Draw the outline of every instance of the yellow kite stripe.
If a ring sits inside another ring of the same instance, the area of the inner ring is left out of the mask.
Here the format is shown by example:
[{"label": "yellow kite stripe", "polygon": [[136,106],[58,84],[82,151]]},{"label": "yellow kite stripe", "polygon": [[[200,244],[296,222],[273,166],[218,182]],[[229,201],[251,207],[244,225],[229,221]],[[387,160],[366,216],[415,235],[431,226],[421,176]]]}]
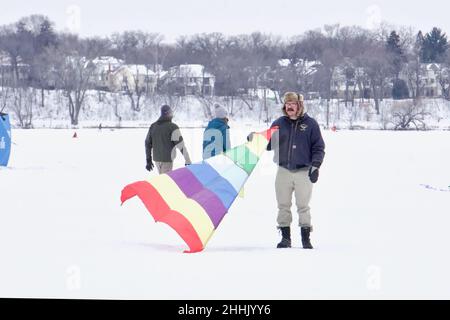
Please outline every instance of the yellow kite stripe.
[{"label": "yellow kite stripe", "polygon": [[214,226],[210,218],[204,209],[194,200],[187,198],[174,181],[166,174],[161,174],[148,180],[160,194],[169,207],[183,215],[191,224],[192,224],[204,246],[206,244],[214,231]]},{"label": "yellow kite stripe", "polygon": [[253,137],[252,141],[247,143],[246,146],[254,155],[261,156],[266,149],[267,145],[268,145],[268,141],[263,135],[256,133],[253,136]]}]

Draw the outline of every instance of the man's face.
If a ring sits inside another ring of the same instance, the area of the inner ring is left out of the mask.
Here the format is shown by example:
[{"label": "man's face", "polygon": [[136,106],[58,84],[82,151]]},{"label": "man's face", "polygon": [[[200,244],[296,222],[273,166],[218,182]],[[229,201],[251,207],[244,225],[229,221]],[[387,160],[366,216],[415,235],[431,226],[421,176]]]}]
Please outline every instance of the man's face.
[{"label": "man's face", "polygon": [[298,112],[299,106],[297,102],[287,102],[285,105],[286,113],[287,113],[289,117],[293,117],[297,116]]}]

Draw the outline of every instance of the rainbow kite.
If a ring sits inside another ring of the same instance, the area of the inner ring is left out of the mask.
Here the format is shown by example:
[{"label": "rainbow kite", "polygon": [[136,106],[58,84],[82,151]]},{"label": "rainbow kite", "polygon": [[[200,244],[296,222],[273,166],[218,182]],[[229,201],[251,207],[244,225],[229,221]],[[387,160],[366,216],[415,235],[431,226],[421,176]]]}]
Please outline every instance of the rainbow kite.
[{"label": "rainbow kite", "polygon": [[126,186],[122,191],[121,198],[122,204],[129,199],[137,195],[142,201],[156,222],[164,222],[174,229],[191,249],[184,252],[193,253],[202,251],[234,201],[258,162],[260,157],[265,150],[272,135],[279,128],[273,128],[253,135],[253,139],[249,142],[231,149],[224,153],[208,159],[200,163],[195,164],[163,174],[152,177],[146,181],[139,181]]}]

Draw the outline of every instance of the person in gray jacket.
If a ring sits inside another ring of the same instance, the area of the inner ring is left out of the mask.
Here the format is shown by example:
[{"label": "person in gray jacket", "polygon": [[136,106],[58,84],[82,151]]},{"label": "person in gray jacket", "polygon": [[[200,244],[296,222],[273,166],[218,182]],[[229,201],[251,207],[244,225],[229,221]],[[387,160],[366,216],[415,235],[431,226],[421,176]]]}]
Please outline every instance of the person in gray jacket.
[{"label": "person in gray jacket", "polygon": [[159,174],[170,172],[173,168],[173,161],[176,156],[176,151],[178,148],[185,158],[185,165],[188,165],[192,163],[179,128],[176,124],[172,122],[173,116],[173,112],[169,105],[163,105],[161,108],[161,115],[159,119],[150,126],[145,142],[146,158],[147,163],[145,168],[149,171],[152,171],[154,167],[153,160],[155,163]]}]

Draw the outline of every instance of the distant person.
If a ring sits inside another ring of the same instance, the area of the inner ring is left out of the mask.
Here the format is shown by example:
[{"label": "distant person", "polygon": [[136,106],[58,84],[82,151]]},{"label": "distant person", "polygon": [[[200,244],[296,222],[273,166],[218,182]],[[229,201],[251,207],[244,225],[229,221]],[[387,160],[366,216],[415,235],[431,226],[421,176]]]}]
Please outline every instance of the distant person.
[{"label": "distant person", "polygon": [[203,159],[207,159],[214,156],[225,152],[231,148],[228,120],[228,114],[226,110],[223,106],[216,104],[215,107],[215,118],[210,121],[203,134]]},{"label": "distant person", "polygon": [[185,165],[191,164],[191,160],[179,128],[176,124],[172,122],[173,112],[169,105],[163,105],[161,108],[161,115],[159,119],[150,126],[145,142],[146,156],[147,163],[146,168],[148,171],[152,171],[154,167],[153,160],[155,163],[159,174],[170,172],[173,168],[173,162],[176,156],[176,149],[179,149],[183,155],[185,160]]}]

